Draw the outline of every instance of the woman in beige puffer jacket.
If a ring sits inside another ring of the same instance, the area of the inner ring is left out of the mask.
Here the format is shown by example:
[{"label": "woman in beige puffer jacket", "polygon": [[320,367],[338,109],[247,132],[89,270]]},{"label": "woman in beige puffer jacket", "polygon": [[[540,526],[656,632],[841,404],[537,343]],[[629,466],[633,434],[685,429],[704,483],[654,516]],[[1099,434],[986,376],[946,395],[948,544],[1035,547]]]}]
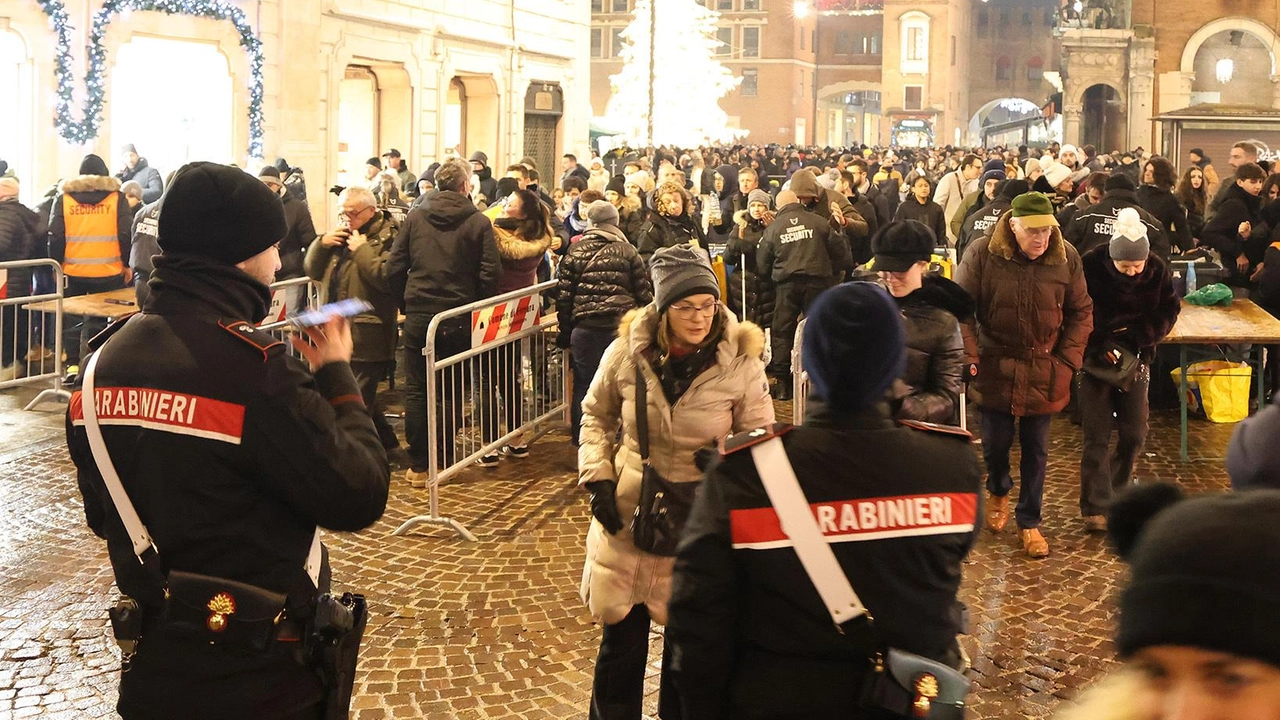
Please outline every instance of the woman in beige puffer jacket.
[{"label": "woman in beige puffer jacket", "polygon": [[[608,347],[584,403],[579,453],[579,483],[595,493],[616,483],[616,508],[622,527],[613,534],[594,517],[586,538],[587,555],[580,592],[594,619],[605,625],[592,695],[591,719],[639,720],[650,621],[665,625],[674,559],[643,552],[634,545],[630,526],[639,498],[642,470],[636,421],[636,363],[646,381],[650,463],[661,476],[672,482],[695,482],[704,476],[694,462],[695,451],[732,433],[770,425],[775,419],[762,360],[765,335],[754,323],[740,323],[721,305],[716,305],[709,332],[696,351],[705,353],[705,368],[688,372],[673,390],[670,338],[676,333],[669,327],[660,333],[659,327],[678,320],[668,316],[693,302],[708,308],[719,296],[718,284],[704,254],[685,245],[660,250],[654,257],[655,302],[623,317],[617,339]],[[664,671],[660,707],[677,702]],[[666,668],[669,649],[662,660]]]}]

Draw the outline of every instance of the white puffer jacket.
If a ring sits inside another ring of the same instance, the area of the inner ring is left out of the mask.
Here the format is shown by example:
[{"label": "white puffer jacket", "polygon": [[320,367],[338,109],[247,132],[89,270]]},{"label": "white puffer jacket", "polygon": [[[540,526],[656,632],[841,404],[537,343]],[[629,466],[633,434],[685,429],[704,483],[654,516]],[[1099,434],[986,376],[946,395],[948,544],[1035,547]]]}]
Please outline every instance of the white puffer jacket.
[{"label": "white puffer jacket", "polygon": [[[720,309],[724,329],[714,364],[700,374],[673,407],[668,403],[654,369],[640,357],[640,352],[654,343],[659,319],[655,304],[628,313],[620,323],[618,338],[609,346],[584,401],[579,453],[579,484],[600,480],[616,480],[619,513],[625,528],[612,537],[593,519],[586,538],[587,553],[580,593],[595,620],[611,625],[623,620],[635,604],[646,604],[654,621],[665,625],[674,558],[656,556],[636,549],[629,526],[638,502],[642,471],[635,417],[635,363],[639,358],[647,388],[650,460],[656,471],[672,482],[692,482],[703,478],[693,459],[696,449],[728,434],[772,424],[775,418],[761,355],[764,348],[764,332],[753,323],[739,323],[729,311]],[[623,429],[621,444],[616,440],[619,426]]]}]

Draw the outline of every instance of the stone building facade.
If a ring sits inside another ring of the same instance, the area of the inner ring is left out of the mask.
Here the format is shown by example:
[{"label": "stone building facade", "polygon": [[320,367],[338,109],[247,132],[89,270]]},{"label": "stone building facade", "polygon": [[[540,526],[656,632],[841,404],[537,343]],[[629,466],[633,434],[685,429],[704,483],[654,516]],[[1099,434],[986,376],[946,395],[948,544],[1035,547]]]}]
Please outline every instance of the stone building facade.
[{"label": "stone building facade", "polygon": [[[250,169],[281,156],[306,172],[317,228],[331,226],[336,206],[326,187],[362,179],[365,160],[395,147],[414,173],[450,153],[486,152],[496,172],[525,155],[535,155],[557,177],[559,154],[585,151],[590,119],[588,0],[429,0],[420,3],[403,0],[235,0],[263,43],[263,158],[249,158],[250,62],[230,21],[138,10],[116,19],[107,30],[106,103],[100,133],[85,146],[71,145],[54,128],[56,34],[35,0],[13,0],[0,8],[0,84],[7,106],[0,130],[0,152],[23,180],[22,199],[31,202],[61,177],[72,175],[85,152],[97,152],[116,171],[121,144],[132,143],[165,174],[190,158],[232,162]],[[73,115],[82,117],[85,29],[98,5],[94,0],[68,0],[77,94]],[[147,124],[172,115],[183,102],[194,106],[189,113],[157,129]]]}]

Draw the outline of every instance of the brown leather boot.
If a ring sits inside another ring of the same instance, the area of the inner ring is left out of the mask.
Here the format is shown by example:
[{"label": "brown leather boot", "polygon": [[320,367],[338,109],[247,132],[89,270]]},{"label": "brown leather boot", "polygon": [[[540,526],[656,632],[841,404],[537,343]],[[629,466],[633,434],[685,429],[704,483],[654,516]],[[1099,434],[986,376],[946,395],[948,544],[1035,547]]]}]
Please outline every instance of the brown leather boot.
[{"label": "brown leather boot", "polygon": [[1009,495],[997,496],[988,492],[987,498],[986,517],[986,525],[989,530],[996,533],[1003,531],[1009,519]]},{"label": "brown leather boot", "polygon": [[1020,532],[1021,540],[1025,551],[1030,558],[1043,558],[1049,556],[1049,547],[1047,541],[1037,528],[1031,529],[1022,529]]}]

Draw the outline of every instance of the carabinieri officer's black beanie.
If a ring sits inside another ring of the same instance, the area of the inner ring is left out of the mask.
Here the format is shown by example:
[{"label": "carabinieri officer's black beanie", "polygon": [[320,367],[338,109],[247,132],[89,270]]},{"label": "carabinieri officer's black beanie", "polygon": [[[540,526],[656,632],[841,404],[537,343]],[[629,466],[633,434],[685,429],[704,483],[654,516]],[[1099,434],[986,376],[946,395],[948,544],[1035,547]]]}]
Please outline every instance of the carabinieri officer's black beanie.
[{"label": "carabinieri officer's black beanie", "polygon": [[196,255],[233,265],[252,258],[283,239],[288,230],[281,198],[257,178],[237,168],[210,162],[193,162],[180,168],[160,201],[158,245],[167,254]]},{"label": "carabinieri officer's black beanie", "polygon": [[1131,564],[1131,578],[1121,597],[1117,649],[1126,658],[1149,646],[1183,646],[1223,652],[1262,661],[1280,669],[1280,490],[1253,490],[1184,499],[1180,490],[1169,483],[1152,483],[1135,486],[1116,499],[1110,511],[1108,531],[1120,556]]}]

